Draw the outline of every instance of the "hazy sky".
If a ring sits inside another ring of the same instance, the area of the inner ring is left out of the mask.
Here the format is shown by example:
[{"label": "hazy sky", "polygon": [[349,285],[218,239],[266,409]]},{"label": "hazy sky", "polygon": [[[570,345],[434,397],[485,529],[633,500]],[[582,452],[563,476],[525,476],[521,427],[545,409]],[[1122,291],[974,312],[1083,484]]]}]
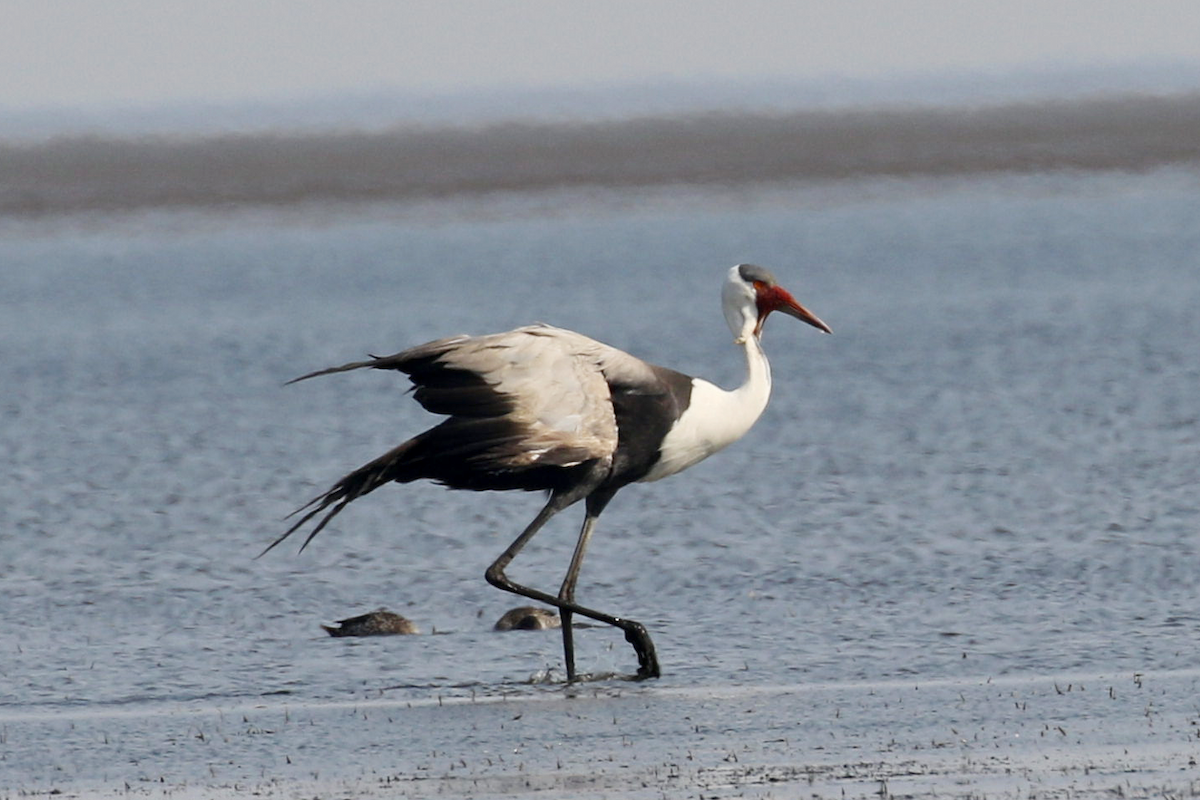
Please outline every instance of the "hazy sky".
[{"label": "hazy sky", "polygon": [[491,86],[549,86],[669,78],[815,77],[836,75],[859,78],[928,71],[1000,71],[1028,67],[1098,65],[1158,59],[1200,60],[1200,0],[797,0],[789,2],[690,0],[675,2],[608,0],[438,0],[434,3],[387,0],[0,0],[0,106],[19,108],[213,100],[277,99],[392,89],[440,92]]}]

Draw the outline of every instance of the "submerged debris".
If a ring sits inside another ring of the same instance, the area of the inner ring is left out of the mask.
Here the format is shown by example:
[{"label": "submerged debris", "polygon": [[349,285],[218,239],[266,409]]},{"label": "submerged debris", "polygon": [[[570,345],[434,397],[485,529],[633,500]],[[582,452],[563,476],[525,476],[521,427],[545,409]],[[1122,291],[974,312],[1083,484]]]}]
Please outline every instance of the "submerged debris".
[{"label": "submerged debris", "polygon": [[508,611],[496,622],[494,629],[498,631],[527,630],[543,630],[561,627],[561,620],[555,611],[541,607],[529,606],[521,606]]},{"label": "submerged debris", "polygon": [[336,623],[337,627],[321,625],[326,632],[335,637],[354,636],[405,635],[416,634],[420,632],[414,623],[404,617],[389,611],[385,607],[369,613],[341,620]]}]

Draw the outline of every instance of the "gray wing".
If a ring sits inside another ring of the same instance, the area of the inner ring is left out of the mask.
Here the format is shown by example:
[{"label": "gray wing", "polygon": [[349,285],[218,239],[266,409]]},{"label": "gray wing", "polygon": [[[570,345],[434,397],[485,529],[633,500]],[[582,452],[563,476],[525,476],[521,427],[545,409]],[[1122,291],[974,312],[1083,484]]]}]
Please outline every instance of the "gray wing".
[{"label": "gray wing", "polygon": [[438,340],[391,355],[317,371],[294,380],[364,368],[393,369],[407,373],[414,385],[414,396],[426,409],[450,418],[348,474],[296,512],[304,515],[262,552],[269,551],[317,515],[324,514],[306,538],[301,550],[349,503],[386,483],[430,479],[454,488],[480,490],[533,489],[556,490],[574,466],[611,458],[619,441],[613,394],[654,383],[654,368],[629,355],[581,335],[551,326],[537,325],[498,334],[477,337],[459,336]]},{"label": "gray wing", "polygon": [[414,397],[429,411],[465,420],[501,419],[521,435],[506,437],[505,445],[493,454],[508,469],[532,466],[567,466],[611,455],[616,447],[618,434],[609,382],[622,385],[653,380],[652,368],[636,358],[580,334],[547,325],[533,325],[502,333],[474,337],[458,336],[437,340],[389,356],[377,357],[311,373],[296,380],[362,368],[393,369],[407,373],[414,385]]},{"label": "gray wing", "polygon": [[586,337],[549,326],[531,326],[500,334],[432,343],[425,354],[410,354],[406,371],[417,386],[414,395],[423,406],[432,412],[459,417],[500,417],[520,431],[520,440],[509,443],[503,458],[510,468],[534,465],[568,466],[611,455],[617,445],[617,429],[609,387],[600,364],[602,345]]}]

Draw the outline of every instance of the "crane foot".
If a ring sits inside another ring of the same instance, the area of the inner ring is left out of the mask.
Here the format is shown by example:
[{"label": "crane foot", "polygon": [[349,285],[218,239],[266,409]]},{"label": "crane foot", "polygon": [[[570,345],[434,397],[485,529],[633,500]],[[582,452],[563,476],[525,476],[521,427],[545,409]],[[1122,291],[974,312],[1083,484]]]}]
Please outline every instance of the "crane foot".
[{"label": "crane foot", "polygon": [[627,620],[624,626],[626,640],[634,647],[639,663],[637,679],[642,680],[660,677],[661,673],[654,645],[645,627],[640,623]]}]

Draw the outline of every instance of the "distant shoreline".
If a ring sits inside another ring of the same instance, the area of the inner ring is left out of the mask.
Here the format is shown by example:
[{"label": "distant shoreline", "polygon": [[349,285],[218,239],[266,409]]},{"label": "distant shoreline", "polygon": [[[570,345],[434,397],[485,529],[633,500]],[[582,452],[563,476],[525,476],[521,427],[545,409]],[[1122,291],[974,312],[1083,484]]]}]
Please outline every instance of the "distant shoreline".
[{"label": "distant shoreline", "polygon": [[473,127],[397,128],[379,131],[227,134],[191,138],[160,136],[137,138],[70,136],[32,144],[0,143],[0,217],[21,218],[81,212],[119,212],[159,208],[280,207],[315,201],[413,201],[503,191],[533,192],[567,188],[633,188],[682,184],[728,186],[778,181],[831,180],[876,176],[943,176],[998,172],[1027,173],[1060,170],[1139,170],[1200,161],[1200,93],[1173,95],[1116,95],[1075,100],[1017,102],[983,107],[907,107],[752,114],[719,112],[587,122],[506,122]]}]

